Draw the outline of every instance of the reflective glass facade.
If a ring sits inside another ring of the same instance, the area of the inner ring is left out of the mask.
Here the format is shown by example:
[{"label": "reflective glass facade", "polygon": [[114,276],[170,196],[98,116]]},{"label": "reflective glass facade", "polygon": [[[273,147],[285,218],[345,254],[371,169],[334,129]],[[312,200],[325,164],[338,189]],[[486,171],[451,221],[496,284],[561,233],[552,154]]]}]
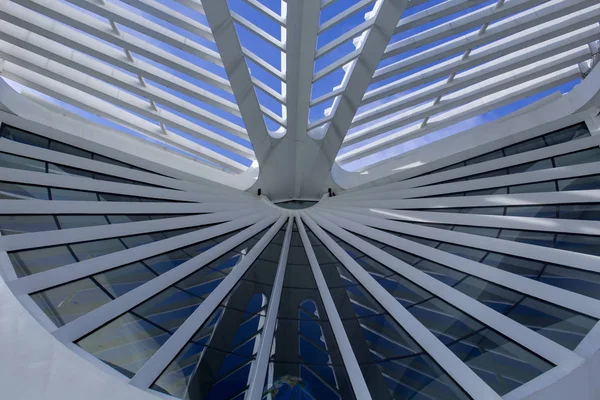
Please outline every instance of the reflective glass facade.
[{"label": "reflective glass facade", "polygon": [[[457,206],[457,194],[432,196],[405,209],[432,212],[426,221],[435,221],[443,212],[461,216],[460,224],[426,222],[404,216],[403,222],[389,220],[385,212],[404,209],[393,205],[404,199],[402,190],[380,208],[336,202],[340,195],[319,202],[295,202],[287,210],[254,197],[230,198],[228,193],[216,201],[215,211],[194,214],[194,225],[186,219],[191,216],[179,209],[183,202],[82,190],[76,187],[55,188],[0,180],[1,201],[74,200],[89,207],[89,213],[39,211],[35,216],[17,211],[0,212],[0,241],[6,241],[14,278],[8,281],[38,309],[37,317],[55,327],[54,336],[87,352],[102,368],[112,368],[141,389],[187,400],[363,400],[366,392],[373,399],[468,400],[477,398],[473,386],[486,388],[502,397],[556,368],[567,368],[562,363],[567,354],[576,357],[600,319],[600,268],[541,261],[540,252],[556,249],[577,257],[600,261],[600,198],[595,195],[596,181],[585,176],[513,185],[499,189],[491,184],[477,193],[459,192],[465,197],[477,194],[472,206]],[[451,183],[459,184],[489,177],[580,166],[600,160],[597,146],[494,171],[484,175],[465,176]],[[41,160],[0,152],[0,167],[17,171],[75,175],[91,182],[140,183],[85,170],[70,170]],[[552,146],[590,135],[580,125],[509,147],[460,165],[483,164],[496,158]],[[5,126],[1,135],[24,145],[136,168],[72,146]],[[167,213],[106,212],[99,209],[100,201],[140,204],[143,201],[163,202]],[[481,226],[473,216],[523,217],[530,229]],[[528,257],[490,250],[469,238],[532,248]],[[513,193],[567,195],[560,201],[542,199],[528,203],[510,200]],[[116,234],[96,240],[74,240],[72,233],[109,229]],[[537,284],[518,288],[497,279],[494,271]],[[155,221],[151,232],[119,234],[144,222]],[[560,221],[579,221],[583,234],[566,230]],[[507,195],[502,203],[485,201],[487,195]],[[238,218],[237,213],[245,203],[255,211]],[[585,203],[567,192],[585,192]],[[214,223],[215,212],[232,215]],[[452,235],[447,240],[437,240],[440,232]],[[145,184],[147,190],[165,190]],[[468,383],[459,374],[470,373]]]}]

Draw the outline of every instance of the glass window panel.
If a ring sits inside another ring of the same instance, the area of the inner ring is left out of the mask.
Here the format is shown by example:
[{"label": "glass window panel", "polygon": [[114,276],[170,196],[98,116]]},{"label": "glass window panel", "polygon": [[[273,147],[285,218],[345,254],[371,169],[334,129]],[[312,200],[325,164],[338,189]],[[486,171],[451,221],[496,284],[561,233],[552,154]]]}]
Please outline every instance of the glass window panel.
[{"label": "glass window panel", "polygon": [[557,207],[553,205],[547,206],[512,206],[506,207],[506,215],[509,216],[535,217],[542,218],[556,218],[557,212]]},{"label": "glass window panel", "polygon": [[551,159],[544,159],[528,163],[515,166],[509,168],[509,174],[521,173],[553,168],[553,165]]},{"label": "glass window panel", "polygon": [[124,244],[129,248],[131,248],[146,244],[151,243],[165,239],[165,236],[160,232],[154,232],[150,233],[125,237],[121,239]]},{"label": "glass window panel", "polygon": [[509,193],[513,194],[520,193],[527,193],[550,192],[555,192],[556,190],[554,181],[549,181],[547,182],[539,182],[527,184],[511,186],[509,188]]},{"label": "glass window panel", "polygon": [[494,267],[519,275],[532,279],[536,279],[543,269],[545,264],[541,262],[506,255],[497,253],[490,252],[481,262],[487,265]]},{"label": "glass window panel", "polygon": [[146,215],[130,214],[132,215],[108,215],[107,217],[111,224],[122,223],[137,222],[142,221],[146,221],[150,219],[150,217]]},{"label": "glass window panel", "polygon": [[570,219],[593,220],[600,220],[600,204],[573,204],[571,205],[560,205],[558,208],[558,218],[566,219]]},{"label": "glass window panel", "polygon": [[49,140],[43,137],[12,127],[4,126],[2,130],[2,136],[15,141],[18,142],[38,147],[44,148],[48,148]]},{"label": "glass window panel", "polygon": [[461,341],[449,346],[452,351],[500,395],[504,395],[536,377],[551,369],[553,365],[506,338],[487,328],[467,336]]},{"label": "glass window panel", "polygon": [[390,395],[386,397],[372,397],[377,398],[393,399],[448,400],[458,399],[465,400],[471,398],[463,392],[433,360],[430,356],[422,354],[410,357],[381,361],[374,364],[361,365],[361,369],[370,388],[374,388],[377,382],[371,382],[383,374]]},{"label": "glass window panel", "polygon": [[127,249],[119,239],[106,239],[102,240],[71,244],[70,247],[77,258],[82,261]]},{"label": "glass window panel", "polygon": [[455,286],[456,289],[531,329],[568,348],[573,350],[593,327],[597,320],[551,304],[526,296],[514,291],[483,280],[475,277],[470,276]]},{"label": "glass window panel", "polygon": [[504,148],[504,155],[509,156],[522,153],[527,152],[541,148],[545,147],[546,143],[542,137],[532,139],[510,146]]},{"label": "glass window panel", "polygon": [[437,247],[440,250],[448,252],[452,254],[472,260],[478,262],[483,259],[487,253],[486,251],[468,247],[447,243],[443,243]]},{"label": "glass window panel", "polygon": [[472,158],[466,161],[465,162],[466,167],[467,166],[489,161],[503,157],[503,154],[501,150],[497,150],[499,151],[495,151],[476,157]]},{"label": "glass window panel", "polygon": [[556,234],[556,243],[555,247],[559,249],[595,255],[600,256],[600,236],[594,236],[570,234]]},{"label": "glass window panel", "polygon": [[571,126],[549,134],[544,135],[544,138],[549,146],[567,142],[573,140],[584,137],[590,136],[590,132],[584,122],[581,124]]},{"label": "glass window panel", "polygon": [[92,157],[92,153],[88,151],[79,148],[55,141],[51,141],[50,146],[50,150],[52,150],[71,155],[84,158],[91,159]]},{"label": "glass window panel", "polygon": [[61,229],[69,229],[73,228],[95,226],[106,225],[109,223],[103,215],[57,215],[56,217]]},{"label": "glass window panel", "polygon": [[123,374],[131,378],[136,374],[145,363],[166,341],[171,335],[163,329],[142,317],[130,312],[119,317],[98,330],[76,342],[80,347]]},{"label": "glass window panel", "polygon": [[51,195],[53,200],[61,200],[84,201],[96,201],[98,200],[97,196],[95,192],[91,192],[74,190],[66,189],[54,188],[50,188]]},{"label": "glass window panel", "polygon": [[55,174],[69,176],[77,176],[81,177],[92,178],[92,172],[85,171],[80,169],[62,165],[58,165],[53,163],[48,163],[48,172]]},{"label": "glass window panel", "polygon": [[544,270],[539,279],[541,282],[587,296],[597,299],[600,299],[600,274],[592,272],[559,266],[549,264]]},{"label": "glass window panel", "polygon": [[559,191],[589,190],[600,189],[600,175],[591,175],[593,176],[588,176],[570,179],[559,180],[558,185]]},{"label": "glass window panel", "polygon": [[94,160],[114,165],[127,168],[133,168],[138,169],[128,164],[118,161],[114,159],[110,158],[97,154],[93,154],[93,158]]},{"label": "glass window panel", "polygon": [[114,298],[118,297],[132,290],[157,276],[157,274],[153,272],[142,262],[137,262],[128,265],[110,270],[94,275],[94,279]]},{"label": "glass window panel", "polygon": [[495,188],[485,189],[470,191],[465,193],[465,196],[475,196],[490,195],[507,194],[508,190],[508,188],[504,187],[498,187],[500,188]]},{"label": "glass window panel", "polygon": [[18,277],[20,277],[41,272],[76,262],[75,258],[69,250],[67,246],[54,246],[36,249],[16,251],[8,253],[10,259]]},{"label": "glass window panel", "polygon": [[498,237],[501,239],[530,244],[539,246],[552,247],[554,246],[554,233],[543,232],[529,231],[515,230],[503,229]]},{"label": "glass window panel", "polygon": [[[466,180],[471,180],[488,178],[492,177],[503,176],[507,174],[507,170],[505,169],[497,169],[499,170],[494,170],[492,171],[474,175],[467,177]],[[460,180],[455,180],[458,181],[462,181]]]},{"label": "glass window panel", "polygon": [[464,226],[454,226],[453,231],[483,236],[495,238],[498,235],[499,229],[493,228],[480,227]]},{"label": "glass window panel", "polygon": [[49,231],[58,229],[54,217],[50,215],[0,215],[0,230],[3,235],[8,235],[33,232]]},{"label": "glass window panel", "polygon": [[504,207],[474,207],[472,208],[461,208],[460,211],[462,213],[478,214],[495,215],[503,215],[504,211]]},{"label": "glass window panel", "polygon": [[23,170],[45,173],[46,171],[46,162],[37,160],[0,152],[0,167],[7,168]]},{"label": "glass window panel", "polygon": [[[139,202],[140,200],[139,198],[132,196],[121,195],[113,194],[102,193],[98,193],[99,200],[102,201],[126,202]],[[169,200],[164,200],[167,201]]]},{"label": "glass window panel", "polygon": [[19,184],[7,182],[0,182],[0,191],[5,192],[19,196],[28,197],[41,200],[48,200],[49,198],[48,191],[47,187]]},{"label": "glass window panel", "polygon": [[96,284],[92,279],[87,278],[79,280],[32,294],[31,297],[34,301],[49,318],[59,327],[70,322],[110,301],[111,297]]},{"label": "glass window panel", "polygon": [[580,164],[600,161],[600,148],[597,147],[589,149],[572,153],[554,157],[554,161],[557,167],[560,167]]}]

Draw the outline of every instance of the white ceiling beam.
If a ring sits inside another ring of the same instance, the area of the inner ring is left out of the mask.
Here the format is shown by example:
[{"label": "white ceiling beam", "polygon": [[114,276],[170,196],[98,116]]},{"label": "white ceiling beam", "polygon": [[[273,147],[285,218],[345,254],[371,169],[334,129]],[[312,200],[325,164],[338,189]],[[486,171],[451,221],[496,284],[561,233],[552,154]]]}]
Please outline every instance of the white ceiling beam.
[{"label": "white ceiling beam", "polygon": [[321,138],[325,158],[331,157],[331,164],[337,154],[362,98],[369,84],[369,79],[373,74],[399,20],[406,6],[407,0],[380,0],[374,10],[372,28],[365,33],[360,49],[360,55],[351,65],[342,83],[345,88],[344,93],[334,101],[331,122],[318,129],[322,132],[308,132],[314,138]]},{"label": "white ceiling beam", "polygon": [[372,4],[375,0],[361,0],[342,11],[333,17],[324,22],[319,26],[318,30],[318,34],[320,34],[342,22],[364,9],[368,6]]},{"label": "white ceiling beam", "polygon": [[[239,109],[237,105],[218,96],[154,65],[140,60],[132,61],[123,56],[122,50],[116,49],[100,40],[82,34],[75,29],[55,22],[50,18],[6,0],[0,0],[0,16],[4,20],[25,29],[98,59],[108,64],[118,67],[156,82],[164,86],[172,88],[186,95],[215,106],[239,116]],[[201,78],[199,79],[212,84],[217,88],[231,93],[231,88],[227,80],[219,77],[217,81],[205,80]],[[76,57],[75,54],[68,57]]]},{"label": "white ceiling beam", "polygon": [[[477,31],[459,37],[381,68],[376,71],[373,78],[373,83],[401,73],[409,71],[446,57],[453,56],[464,51],[487,44],[534,27],[538,31],[560,27],[564,29],[558,34],[568,33],[573,28],[567,28],[569,21],[575,18],[581,18],[580,23],[585,25],[598,21],[589,14],[594,14],[600,6],[595,0],[578,0],[568,1],[556,0],[514,16],[506,18],[489,26],[484,35],[480,35]],[[581,9],[587,4],[587,8]]]},{"label": "white ceiling beam", "polygon": [[[101,3],[93,0],[66,0],[66,1],[121,25],[137,31],[143,34],[193,55],[209,60],[216,60],[220,59],[216,52],[199,44],[193,40],[175,32],[170,29],[150,20],[146,17],[138,14],[113,2],[106,2]],[[208,27],[204,27],[204,37],[209,31]],[[208,40],[212,39],[212,35],[210,35]]]},{"label": "white ceiling beam", "polygon": [[[408,94],[378,107],[371,112],[367,112],[368,118],[364,114],[360,116],[358,125],[366,124],[366,127],[347,135],[342,148],[417,121],[423,118],[461,106],[477,99],[540,77],[558,70],[572,66],[591,57],[588,46],[583,45],[547,59],[543,59],[483,81],[477,77],[471,80],[468,79],[468,75],[473,73],[473,70],[467,71],[466,75],[467,87],[452,92],[454,85],[449,85],[444,81],[426,87]],[[443,101],[429,101],[440,95],[447,93]],[[388,117],[379,122],[368,124],[370,122],[384,117]]]},{"label": "white ceiling beam", "polygon": [[467,1],[461,0],[447,0],[437,4],[433,5],[401,19],[396,28],[394,34],[402,32],[430,22],[440,19],[468,8],[474,7],[482,3],[484,3],[488,0],[471,0]]},{"label": "white ceiling beam", "polygon": [[[241,138],[247,138],[247,134],[244,128],[225,118],[216,115],[184,99],[157,87],[147,82],[143,85],[135,78],[117,68],[112,68],[91,57],[75,52],[66,46],[25,30],[9,23],[0,25],[0,53],[2,57],[12,62],[19,63],[24,66],[30,66],[40,73],[46,70],[55,73],[63,66],[77,71],[88,76],[83,85],[92,85],[94,78],[107,83],[107,90],[112,85],[178,111],[183,114],[211,125]],[[65,79],[70,80],[74,77],[66,74]],[[140,100],[136,97],[131,105]],[[120,102],[129,101],[120,97]],[[200,126],[199,133],[206,129]],[[123,107],[128,108],[127,103]]]},{"label": "white ceiling beam", "polygon": [[251,75],[246,63],[244,51],[240,43],[227,2],[223,0],[204,0],[203,5],[207,18],[221,56],[222,61],[247,130],[256,155],[259,165],[265,161],[273,145],[273,140],[268,131],[255,90]]},{"label": "white ceiling beam", "polygon": [[[66,4],[50,0],[16,0],[12,1],[2,0],[3,5],[10,3],[17,4],[54,19],[53,26],[57,21],[118,46],[162,64],[191,77],[206,81],[220,88],[229,86],[226,80],[200,67],[193,63],[175,55],[170,52],[131,34],[123,32],[118,33],[113,30],[109,23],[101,21]],[[204,59],[217,65],[222,65],[218,52],[205,53]],[[29,29],[35,32],[39,27],[34,25]],[[82,36],[78,33],[77,37]]]},{"label": "white ceiling beam", "polygon": [[[525,10],[531,10],[535,7],[544,3],[548,3],[548,0],[509,0],[501,7],[497,7],[495,3],[459,17],[453,19],[451,24],[441,24],[392,43],[387,47],[383,59],[388,58],[426,45],[440,40],[469,30],[476,27],[496,21],[508,16],[509,21],[516,17],[517,14]],[[452,15],[448,11],[445,15]],[[556,0],[552,1],[556,4]],[[498,24],[502,24],[501,20]]]},{"label": "white ceiling beam", "polygon": [[[576,19],[569,22],[568,26],[570,29],[567,33],[561,34],[566,27],[558,25],[535,32],[523,31],[499,41],[471,51],[468,58],[458,56],[394,81],[388,84],[369,91],[364,96],[361,105],[368,104],[402,92],[410,90],[431,81],[456,73],[473,68],[481,72],[485,77],[492,73],[500,74],[510,69],[523,66],[537,59],[551,56],[580,45],[588,43],[599,35],[600,27],[596,23],[585,25]],[[600,17],[600,9],[596,13]]]},{"label": "white ceiling beam", "polygon": [[286,51],[286,45],[282,42],[271,35],[253,23],[242,16],[234,12],[230,11],[231,16],[235,22],[242,26],[269,44],[284,52]]},{"label": "white ceiling beam", "polygon": [[260,1],[256,0],[243,0],[248,4],[268,17],[283,27],[286,25],[286,20],[280,15],[276,13],[266,6],[261,3]]},{"label": "white ceiling beam", "polygon": [[337,158],[337,162],[346,163],[368,156],[381,150],[407,141],[444,127],[450,126],[466,119],[514,102],[574,80],[580,77],[578,66],[572,66],[564,69],[494,93],[430,118],[426,128],[414,126],[390,134],[358,148],[347,152]]},{"label": "white ceiling beam", "polygon": [[141,11],[160,19],[213,42],[215,41],[210,30],[207,26],[199,22],[194,19],[174,10],[170,7],[166,6],[155,0],[120,0],[124,3],[136,8]]},{"label": "white ceiling beam", "polygon": [[50,62],[44,57],[37,56],[31,52],[12,46],[6,46],[6,42],[0,41],[0,54],[7,55],[6,60],[19,65],[29,70],[77,89],[137,114],[151,119],[185,132],[190,135],[206,141],[248,159],[253,159],[253,153],[250,148],[226,138],[176,114],[160,108],[149,107],[147,101],[87,75],[59,63]]},{"label": "white ceiling beam", "polygon": [[116,122],[124,126],[129,127],[147,136],[215,163],[223,168],[239,172],[246,170],[246,166],[179,135],[163,132],[158,125],[141,118],[114,105],[91,95],[86,92],[64,84],[3,60],[0,69],[5,76],[35,90],[82,109]]}]

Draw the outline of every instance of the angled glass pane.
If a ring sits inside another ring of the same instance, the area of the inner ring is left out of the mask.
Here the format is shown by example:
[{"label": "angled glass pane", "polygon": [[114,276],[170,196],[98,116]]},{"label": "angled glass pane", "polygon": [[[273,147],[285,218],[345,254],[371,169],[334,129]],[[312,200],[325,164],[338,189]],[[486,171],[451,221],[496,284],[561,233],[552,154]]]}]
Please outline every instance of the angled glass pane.
[{"label": "angled glass pane", "polygon": [[[199,229],[199,227],[195,227],[162,232],[157,232],[146,234],[135,235],[119,238],[106,239],[56,246],[52,246],[38,249],[24,250],[9,252],[8,254],[18,275],[22,276],[36,273],[78,262],[94,258],[165,239],[165,238],[187,233]],[[173,236],[166,236],[167,233]]]},{"label": "angled glass pane", "polygon": [[[382,250],[437,279],[516,321],[568,348],[574,349],[594,326],[598,319],[596,319],[520,293],[448,267],[419,257],[385,244],[379,244]],[[363,241],[365,237],[359,236]]]},{"label": "angled glass pane", "polygon": [[[230,233],[163,254],[143,259],[139,261],[102,272],[92,276],[32,294],[32,298],[53,321],[59,327],[95,309],[113,299],[123,295],[154,278],[174,268],[209,249],[230,237]],[[97,297],[86,297],[86,292],[92,289],[101,291],[105,295]],[[159,240],[165,239],[165,233],[158,232],[149,235]],[[137,239],[144,238],[148,235],[140,235],[132,238]]]},{"label": "angled glass pane", "polygon": [[264,395],[271,394],[275,399],[277,394],[284,395],[288,393],[292,398],[321,399],[353,399],[354,395],[330,324],[296,225],[294,224],[292,233],[291,244],[278,314],[278,318],[264,390]]},{"label": "angled glass pane", "polygon": [[[311,234],[310,238],[313,248],[319,248],[324,262],[333,258],[336,262],[321,266],[331,294],[368,386],[372,397],[379,399],[411,399],[420,397],[431,399],[466,399],[470,398],[456,384],[365,289],[335,257],[319,239]],[[433,296],[413,285],[409,287],[396,280],[395,273],[358,250],[335,237],[331,236],[363,268],[399,301],[406,306],[411,305],[415,306]],[[339,281],[345,281],[344,287],[339,287]]]},{"label": "angled glass pane", "polygon": [[133,376],[141,367],[198,307],[228,274],[244,257],[264,234],[266,229],[233,250],[200,268],[195,272],[102,327],[76,342],[76,344],[127,376]]},{"label": "angled glass pane", "polygon": [[15,234],[35,232],[55,230],[58,229],[56,222],[53,216],[49,215],[0,215],[0,232],[4,235],[11,235]]},{"label": "angled glass pane", "polygon": [[[553,365],[509,339],[505,337],[443,300],[419,287],[398,274],[394,273],[391,287],[382,283],[382,287],[395,297],[402,303],[404,307],[488,384],[501,395],[505,394],[547,371],[553,367]],[[412,294],[408,300],[406,296],[398,299],[397,292]],[[353,252],[358,250],[345,243],[342,247]]]},{"label": "angled glass pane", "polygon": [[163,372],[151,387],[156,390],[177,397],[191,400],[212,399],[230,399],[244,393],[247,389],[250,369],[253,365],[260,340],[274,280],[285,231],[285,225],[267,246],[227,297]]}]

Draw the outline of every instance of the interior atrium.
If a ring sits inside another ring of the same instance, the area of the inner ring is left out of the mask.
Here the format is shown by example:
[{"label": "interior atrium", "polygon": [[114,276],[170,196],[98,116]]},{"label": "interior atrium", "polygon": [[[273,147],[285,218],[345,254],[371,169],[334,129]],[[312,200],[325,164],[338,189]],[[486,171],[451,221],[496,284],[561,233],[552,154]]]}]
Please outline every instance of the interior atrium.
[{"label": "interior atrium", "polygon": [[0,398],[67,400],[596,400],[600,398],[600,39],[600,1],[587,0],[0,0]]}]

